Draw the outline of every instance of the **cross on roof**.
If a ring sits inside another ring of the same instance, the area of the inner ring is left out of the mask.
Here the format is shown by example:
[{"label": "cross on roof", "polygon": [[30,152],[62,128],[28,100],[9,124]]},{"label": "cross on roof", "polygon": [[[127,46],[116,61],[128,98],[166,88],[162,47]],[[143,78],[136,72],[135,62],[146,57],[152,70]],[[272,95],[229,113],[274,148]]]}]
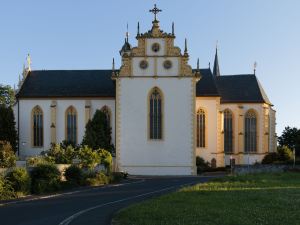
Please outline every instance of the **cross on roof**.
[{"label": "cross on roof", "polygon": [[157,14],[163,10],[157,8],[156,5],[157,4],[154,4],[154,8],[148,11],[154,14],[154,19],[156,22],[157,18]]}]

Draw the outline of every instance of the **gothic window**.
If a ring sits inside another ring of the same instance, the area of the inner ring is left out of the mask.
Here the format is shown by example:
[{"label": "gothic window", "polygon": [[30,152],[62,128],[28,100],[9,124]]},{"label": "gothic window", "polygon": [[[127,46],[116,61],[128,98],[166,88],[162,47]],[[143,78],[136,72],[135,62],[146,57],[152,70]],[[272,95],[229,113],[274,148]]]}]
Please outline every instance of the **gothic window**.
[{"label": "gothic window", "polygon": [[233,117],[232,112],[228,109],[227,108],[224,112],[224,149],[225,153],[229,153],[233,152]]},{"label": "gothic window", "polygon": [[250,110],[246,113],[245,118],[245,152],[256,152],[257,150],[257,120],[256,113],[252,110]]},{"label": "gothic window", "polygon": [[104,112],[105,116],[106,114],[106,119],[109,126],[110,128],[111,126],[111,112],[108,106],[106,106],[106,105],[102,107],[101,111]]},{"label": "gothic window", "polygon": [[70,106],[66,111],[66,141],[73,144],[77,144],[77,114],[76,109],[72,106]]},{"label": "gothic window", "polygon": [[150,131],[149,129],[150,135],[150,139],[152,139],[157,140],[162,139],[162,95],[159,89],[155,87],[151,90],[149,98],[149,111],[150,109],[149,116],[149,125]]},{"label": "gothic window", "polygon": [[33,140],[33,146],[36,147],[42,147],[43,145],[43,113],[40,107],[39,106],[35,106],[32,111],[32,133],[33,137],[32,142]]},{"label": "gothic window", "polygon": [[203,109],[199,109],[197,112],[197,147],[201,147],[204,148],[205,146],[205,141],[206,133],[205,135],[206,118],[205,111]]}]

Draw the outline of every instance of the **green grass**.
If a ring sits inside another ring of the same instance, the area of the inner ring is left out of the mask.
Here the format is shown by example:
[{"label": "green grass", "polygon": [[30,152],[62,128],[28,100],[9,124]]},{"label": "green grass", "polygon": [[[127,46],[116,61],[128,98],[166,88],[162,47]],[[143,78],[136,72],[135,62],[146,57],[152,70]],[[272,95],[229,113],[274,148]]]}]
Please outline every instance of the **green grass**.
[{"label": "green grass", "polygon": [[269,174],[261,174],[249,175],[226,177],[213,180],[209,182],[182,189],[177,192],[169,194],[137,204],[120,211],[115,218],[118,225],[194,225],[198,224],[211,225],[300,225],[300,173],[291,173]]}]

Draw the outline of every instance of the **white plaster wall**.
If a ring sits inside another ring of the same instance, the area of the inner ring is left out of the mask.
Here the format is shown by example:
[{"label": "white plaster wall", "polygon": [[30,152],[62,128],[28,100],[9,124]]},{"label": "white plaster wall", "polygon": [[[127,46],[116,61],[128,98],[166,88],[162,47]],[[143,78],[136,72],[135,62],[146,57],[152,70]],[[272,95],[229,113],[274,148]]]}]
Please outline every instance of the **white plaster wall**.
[{"label": "white plaster wall", "polygon": [[206,117],[206,144],[205,148],[196,148],[196,155],[201,157],[206,161],[210,162],[213,158],[217,159],[217,155],[216,154],[218,150],[217,147],[217,131],[218,133],[217,124],[217,115],[219,111],[218,106],[218,98],[210,97],[197,97],[196,102],[196,113],[200,108],[204,109]]},{"label": "white plaster wall", "polygon": [[[146,55],[149,56],[161,56],[165,55],[165,40],[162,38],[149,38],[151,39],[146,39]],[[154,43],[158,43],[160,46],[160,48],[158,52],[156,52],[152,51],[152,46]]]},{"label": "white plaster wall", "polygon": [[[132,59],[133,71],[132,69],[133,76],[151,76],[155,75],[160,76],[177,76],[179,73],[179,57],[135,57]],[[163,65],[163,64],[165,60],[170,60],[172,63],[172,67],[169,69],[165,69]],[[145,59],[148,63],[148,67],[145,69],[141,69],[140,66],[140,62]]]},{"label": "white plaster wall", "polygon": [[[109,107],[111,111],[112,139],[112,141],[115,145],[115,100],[113,99],[36,99],[32,100],[22,99],[19,101],[20,113],[20,126],[19,130],[20,134],[20,156],[23,157],[38,155],[43,151],[49,149],[51,141],[50,125],[51,119],[51,110],[50,106],[52,101],[56,100],[57,104],[56,109],[56,139],[58,143],[66,139],[65,134],[65,115],[66,109],[70,106],[74,106],[77,111],[78,119],[78,143],[81,143],[85,130],[85,104],[86,100],[90,100],[91,102],[92,112],[91,117],[97,109],[101,109],[105,105]],[[33,147],[31,141],[31,110],[37,105],[39,105],[43,111],[44,139],[44,146],[40,148]],[[17,118],[17,110],[15,115]]]},{"label": "white plaster wall", "polygon": [[[192,174],[194,163],[193,135],[192,116],[194,100],[192,96],[192,78],[186,78],[179,79],[175,78],[167,79],[169,78],[160,79],[150,78],[146,79],[142,78],[122,78],[120,81],[119,98],[120,102],[119,123],[120,136],[119,137],[120,145],[119,154],[119,166],[121,170],[125,170],[132,174],[157,175],[183,175]],[[149,140],[148,135],[148,94],[153,87],[159,87],[163,94],[163,140]]]}]

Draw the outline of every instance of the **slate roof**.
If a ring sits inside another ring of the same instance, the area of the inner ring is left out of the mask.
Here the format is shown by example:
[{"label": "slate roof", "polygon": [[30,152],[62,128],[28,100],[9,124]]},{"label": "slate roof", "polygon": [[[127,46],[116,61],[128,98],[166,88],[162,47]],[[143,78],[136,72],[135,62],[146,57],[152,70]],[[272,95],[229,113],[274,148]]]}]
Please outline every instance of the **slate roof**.
[{"label": "slate roof", "polygon": [[[31,71],[27,76],[20,90],[17,95],[17,98],[27,98],[68,97],[115,97],[115,83],[111,78],[112,70],[38,70],[34,71]],[[201,80],[196,85],[196,93],[197,97],[206,96],[221,96],[221,103],[266,103],[271,104],[261,85],[255,75],[224,75],[216,77],[213,76],[211,70],[209,69],[199,69],[202,76]]]}]

